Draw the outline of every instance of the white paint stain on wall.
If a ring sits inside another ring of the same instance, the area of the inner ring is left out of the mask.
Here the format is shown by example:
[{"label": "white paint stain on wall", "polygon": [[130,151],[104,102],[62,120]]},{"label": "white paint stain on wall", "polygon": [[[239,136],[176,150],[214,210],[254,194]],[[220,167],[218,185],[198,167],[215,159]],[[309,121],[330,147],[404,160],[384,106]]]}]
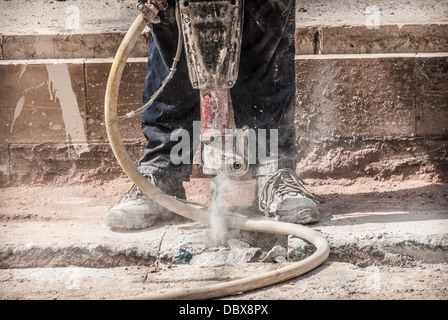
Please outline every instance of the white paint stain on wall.
[{"label": "white paint stain on wall", "polygon": [[[17,103],[14,112],[14,117],[11,125],[10,132],[13,133],[14,125],[24,109],[27,94],[34,89],[47,85],[51,101],[58,101],[60,105],[62,113],[62,119],[64,123],[66,134],[67,144],[72,145],[78,157],[83,152],[88,151],[88,144],[86,131],[75,93],[73,89],[70,75],[67,64],[59,63],[46,65],[48,76],[48,80],[42,82],[35,86],[25,89],[22,96]],[[26,76],[27,66],[25,63],[20,69],[17,76],[17,83]],[[62,130],[62,125],[49,123],[52,130]],[[42,51],[45,46],[38,50]],[[31,121],[28,125],[32,126]]]},{"label": "white paint stain on wall", "polygon": [[62,112],[62,117],[65,125],[67,142],[73,145],[78,156],[83,152],[88,149],[87,140],[84,124],[74,90],[73,91],[70,75],[67,64],[47,64],[48,78],[49,76],[48,86],[51,98],[54,100],[58,99],[59,101]]},{"label": "white paint stain on wall", "polygon": [[[17,119],[20,115],[23,109],[25,102],[25,96],[22,96],[17,103],[14,112],[14,116],[13,121],[11,125],[10,133],[12,133],[14,126],[15,123]],[[27,68],[27,64],[23,64],[20,69],[19,72],[17,82],[19,82],[25,72]]]},{"label": "white paint stain on wall", "polygon": [[14,113],[14,117],[13,121],[11,125],[10,133],[12,133],[14,125],[17,119],[20,115],[23,109],[25,101],[25,96],[22,96],[19,100],[17,104],[16,105]]},{"label": "white paint stain on wall", "polygon": [[26,63],[22,65],[19,71],[18,78],[17,82],[18,80],[19,82],[25,72],[27,68],[27,63]]}]

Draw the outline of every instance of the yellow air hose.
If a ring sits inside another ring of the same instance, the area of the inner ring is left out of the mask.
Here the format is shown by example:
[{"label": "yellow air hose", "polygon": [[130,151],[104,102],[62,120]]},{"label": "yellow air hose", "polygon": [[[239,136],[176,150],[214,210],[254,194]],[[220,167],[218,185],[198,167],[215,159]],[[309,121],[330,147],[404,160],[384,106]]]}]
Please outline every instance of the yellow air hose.
[{"label": "yellow air hose", "polygon": [[[282,282],[299,276],[314,269],[326,260],[330,251],[329,244],[321,234],[309,228],[300,225],[261,219],[250,219],[239,216],[227,216],[225,221],[229,227],[242,230],[295,236],[313,244],[317,250],[310,256],[305,259],[266,273],[242,279],[215,284],[209,286],[182,290],[153,295],[128,297],[137,300],[142,299],[146,300],[155,299],[211,299],[249,291]],[[108,79],[105,98],[105,120],[108,138],[115,157],[126,174],[139,188],[157,203],[170,210],[186,218],[206,224],[210,224],[210,218],[208,212],[190,206],[169,196],[147,181],[138,170],[129,156],[122,142],[117,121],[117,103],[119,88],[123,71],[127,60],[137,40],[147,24],[142,15],[138,15],[123,40],[116,54]]]}]

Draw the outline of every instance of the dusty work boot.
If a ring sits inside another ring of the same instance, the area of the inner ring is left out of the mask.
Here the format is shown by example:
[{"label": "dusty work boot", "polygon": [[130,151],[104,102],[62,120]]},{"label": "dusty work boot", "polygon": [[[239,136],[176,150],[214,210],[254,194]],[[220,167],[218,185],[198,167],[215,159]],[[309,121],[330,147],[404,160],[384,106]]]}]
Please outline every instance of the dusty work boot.
[{"label": "dusty work boot", "polygon": [[[125,194],[120,201],[116,205],[109,209],[105,219],[107,226],[114,229],[141,229],[150,227],[156,223],[156,220],[170,220],[178,215],[161,206],[155,202],[134,184]],[[171,196],[181,199],[186,199],[185,191],[182,182],[176,179],[161,179],[148,173],[145,177],[154,185]]]},{"label": "dusty work boot", "polygon": [[318,221],[318,211],[317,204],[319,203],[316,198],[307,191],[303,186],[303,182],[292,169],[281,169],[274,174],[267,176],[261,176],[257,177],[257,185],[258,205],[259,209],[267,216],[273,216],[278,221],[303,224],[313,223]]}]

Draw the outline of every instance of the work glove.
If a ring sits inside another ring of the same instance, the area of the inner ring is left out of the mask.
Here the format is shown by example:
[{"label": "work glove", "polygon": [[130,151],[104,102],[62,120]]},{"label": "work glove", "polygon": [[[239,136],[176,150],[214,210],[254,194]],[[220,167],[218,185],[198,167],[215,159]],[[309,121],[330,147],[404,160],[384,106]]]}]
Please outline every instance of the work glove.
[{"label": "work glove", "polygon": [[148,1],[139,1],[138,5],[137,6],[138,11],[143,15],[144,19],[148,22],[155,23],[155,24],[160,23],[159,11],[166,10],[168,6],[168,2],[165,0],[152,0]]}]

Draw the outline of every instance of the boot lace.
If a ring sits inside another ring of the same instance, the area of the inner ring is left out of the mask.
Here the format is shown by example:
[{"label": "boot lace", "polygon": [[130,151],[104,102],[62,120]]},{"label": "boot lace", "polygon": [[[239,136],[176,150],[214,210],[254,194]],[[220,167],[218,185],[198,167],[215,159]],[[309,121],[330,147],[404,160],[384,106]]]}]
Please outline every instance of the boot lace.
[{"label": "boot lace", "polygon": [[297,176],[293,170],[285,168],[287,169],[279,169],[276,173],[272,174],[264,185],[259,195],[258,200],[258,205],[260,210],[266,214],[268,213],[269,206],[272,202],[274,198],[274,195],[279,195],[280,197],[286,195],[290,195],[294,196],[300,194],[313,200],[318,204],[320,202],[312,194],[307,191],[303,185],[305,182]]},{"label": "boot lace", "polygon": [[[144,199],[148,197],[136,184],[133,184],[129,190],[123,195],[119,202],[119,203],[124,202],[130,200],[135,200],[140,198]],[[202,204],[186,200],[181,198],[174,195],[171,195],[171,197],[179,201],[189,204],[197,205],[203,207],[207,207],[203,204]],[[157,187],[158,187],[158,181],[157,179],[154,175],[150,174],[143,174],[144,177],[153,184]]]},{"label": "boot lace", "polygon": [[[123,195],[119,202],[120,203],[125,201],[132,200],[144,197],[147,197],[145,193],[135,184],[133,184],[129,190]],[[155,184],[155,177],[151,174],[144,174],[143,176],[152,183]]]}]

